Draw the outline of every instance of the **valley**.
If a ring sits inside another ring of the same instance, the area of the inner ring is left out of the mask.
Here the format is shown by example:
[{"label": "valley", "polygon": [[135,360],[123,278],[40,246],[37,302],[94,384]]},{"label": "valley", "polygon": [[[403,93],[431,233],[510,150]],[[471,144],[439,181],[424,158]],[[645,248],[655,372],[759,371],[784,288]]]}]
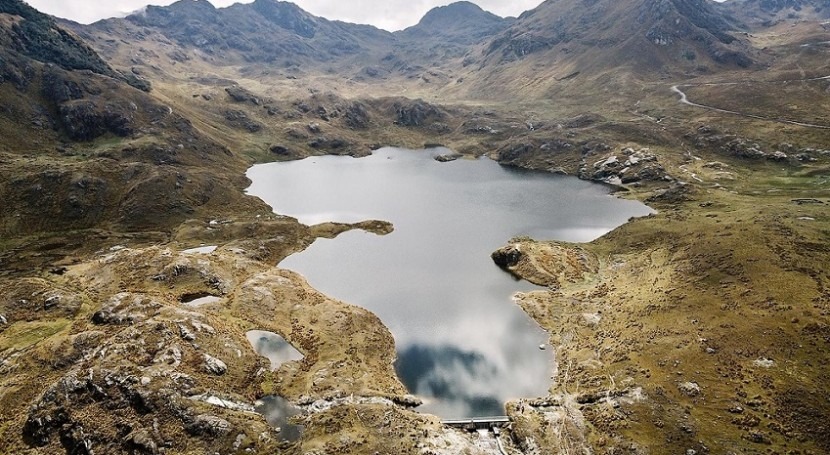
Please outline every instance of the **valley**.
[{"label": "valley", "polygon": [[[504,405],[503,451],[510,454],[827,453],[830,449],[827,348],[830,341],[830,217],[830,89],[828,8],[818,0],[624,0],[549,0],[516,18],[499,18],[466,1],[433,10],[417,25],[397,33],[313,16],[294,4],[265,0],[218,9],[204,0],[189,0],[87,25],[46,16],[16,0],[0,0],[0,286],[0,452],[17,454],[110,453],[493,454],[495,446],[417,409],[424,397],[407,388],[395,368],[397,334],[384,319],[355,302],[324,294],[281,262],[322,239],[394,232],[395,219],[337,220],[308,225],[245,193],[253,164],[334,155],[363,159],[385,147],[416,149],[445,146],[457,160],[490,159],[505,167],[571,176],[616,188],[616,197],[640,201],[654,210],[592,241],[508,236],[480,257],[535,285],[517,284],[514,302],[548,334],[546,353],[557,359],[547,389],[538,396],[511,397]],[[305,428],[299,440],[286,440],[251,407],[267,396],[281,396],[304,412],[293,420]],[[303,355],[272,369],[245,338],[251,329],[278,333]],[[215,297],[209,305],[187,306],[193,296]],[[214,245],[207,255],[187,250]]]}]

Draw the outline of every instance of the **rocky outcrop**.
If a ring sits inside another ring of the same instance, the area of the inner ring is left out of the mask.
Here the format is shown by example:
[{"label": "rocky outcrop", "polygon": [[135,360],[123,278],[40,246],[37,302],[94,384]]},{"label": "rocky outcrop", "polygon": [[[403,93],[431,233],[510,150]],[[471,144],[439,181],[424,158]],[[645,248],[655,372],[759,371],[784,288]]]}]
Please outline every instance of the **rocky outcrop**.
[{"label": "rocky outcrop", "polygon": [[549,242],[538,242],[528,239],[515,239],[510,244],[495,251],[490,255],[495,264],[520,278],[541,286],[545,286],[555,289],[567,283],[574,283],[582,281],[598,271],[599,264],[597,258],[592,254],[580,247]]},{"label": "rocky outcrop", "polygon": [[128,106],[123,106],[113,103],[103,103],[85,99],[85,100],[70,101],[61,105],[59,109],[60,116],[63,127],[71,139],[79,141],[88,141],[109,133],[122,137],[126,137],[134,133],[133,116]]},{"label": "rocky outcrop", "polygon": [[250,133],[256,133],[263,129],[263,125],[257,121],[250,118],[246,112],[242,110],[226,110],[223,114],[225,119],[229,125],[235,128],[246,131]]},{"label": "rocky outcrop", "polygon": [[412,127],[424,127],[431,123],[444,119],[446,115],[439,108],[435,106],[420,100],[416,100],[405,103],[396,103],[394,107],[396,114],[396,124],[401,126]]},{"label": "rocky outcrop", "polygon": [[444,163],[449,162],[455,161],[459,159],[464,156],[461,154],[455,153],[452,153],[448,154],[443,154],[435,156],[434,158],[436,161]]},{"label": "rocky outcrop", "polygon": [[260,106],[262,102],[259,98],[252,93],[246,89],[237,85],[229,87],[225,87],[225,91],[234,102],[241,103],[250,103],[256,106]]},{"label": "rocky outcrop", "polygon": [[518,265],[523,256],[518,246],[519,245],[512,245],[498,249],[492,253],[491,257],[495,264],[504,269],[509,269]]},{"label": "rocky outcrop", "polygon": [[358,102],[351,102],[345,109],[344,117],[346,125],[350,128],[355,129],[365,129],[370,126],[371,118],[366,106],[362,103]]},{"label": "rocky outcrop", "polygon": [[204,354],[204,367],[207,372],[214,375],[220,376],[224,374],[227,370],[227,365],[223,361],[208,354]]},{"label": "rocky outcrop", "polygon": [[634,183],[642,181],[652,181],[665,180],[669,178],[665,170],[658,162],[656,155],[652,154],[649,149],[635,150],[631,148],[624,148],[619,155],[611,155],[594,162],[592,166],[583,166],[580,172],[580,177],[587,180],[592,180],[617,185]]}]

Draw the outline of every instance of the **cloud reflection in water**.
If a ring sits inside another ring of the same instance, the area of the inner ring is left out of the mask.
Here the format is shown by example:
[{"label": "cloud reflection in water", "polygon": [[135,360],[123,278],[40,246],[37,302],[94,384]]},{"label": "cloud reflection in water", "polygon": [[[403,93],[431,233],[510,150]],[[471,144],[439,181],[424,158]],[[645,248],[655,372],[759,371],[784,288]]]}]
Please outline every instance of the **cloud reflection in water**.
[{"label": "cloud reflection in water", "polygon": [[407,386],[427,402],[422,410],[447,418],[463,418],[503,412],[502,404],[510,398],[546,396],[553,363],[551,350],[541,351],[537,348],[549,338],[511,299],[515,292],[539,289],[496,268],[488,254],[518,234],[569,241],[588,241],[624,223],[629,217],[646,215],[652,211],[638,202],[609,197],[607,187],[539,172],[516,172],[485,159],[437,163],[430,156],[447,152],[439,149],[426,153],[383,148],[369,158],[317,157],[311,160],[255,166],[247,172],[253,183],[247,192],[262,198],[279,213],[298,217],[302,223],[332,216],[331,221],[386,220],[393,223],[396,231],[383,237],[359,231],[345,233],[332,240],[318,239],[310,248],[283,261],[280,266],[302,273],[315,288],[330,296],[366,308],[378,315],[394,335],[399,357],[397,368]]}]

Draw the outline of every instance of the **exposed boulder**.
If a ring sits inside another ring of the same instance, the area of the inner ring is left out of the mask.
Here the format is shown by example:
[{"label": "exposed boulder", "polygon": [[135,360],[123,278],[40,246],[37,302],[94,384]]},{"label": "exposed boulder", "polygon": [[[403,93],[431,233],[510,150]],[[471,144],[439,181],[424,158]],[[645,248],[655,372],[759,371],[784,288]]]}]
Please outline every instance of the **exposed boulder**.
[{"label": "exposed boulder", "polygon": [[683,382],[678,385],[678,388],[681,393],[689,397],[695,397],[701,394],[701,390],[699,385],[694,382]]},{"label": "exposed boulder", "polygon": [[281,145],[272,145],[269,149],[271,153],[280,156],[287,156],[291,154],[290,150],[285,146]]},{"label": "exposed boulder", "polygon": [[212,356],[208,354],[204,354],[204,368],[208,373],[220,376],[227,372],[227,365],[223,361]]},{"label": "exposed boulder", "polygon": [[503,268],[507,268],[516,266],[522,258],[522,254],[517,245],[510,245],[499,249],[492,253],[491,257],[495,264]]},{"label": "exposed boulder", "polygon": [[653,195],[646,199],[646,202],[653,203],[659,202],[672,204],[680,202],[688,201],[693,199],[692,194],[694,190],[692,186],[684,183],[676,183],[669,187],[656,191]]},{"label": "exposed boulder", "polygon": [[462,157],[463,155],[456,153],[449,153],[451,154],[446,154],[438,155],[434,157],[434,160],[445,163],[446,162],[450,162],[455,161]]},{"label": "exposed boulder", "polygon": [[350,144],[347,140],[335,137],[331,138],[324,136],[319,136],[308,142],[309,147],[320,150],[337,151],[348,149]]},{"label": "exposed boulder", "polygon": [[186,428],[189,433],[195,436],[210,436],[214,437],[219,436],[224,436],[230,433],[231,429],[231,424],[226,420],[216,416],[204,414],[196,416],[190,424]]},{"label": "exposed boulder", "polygon": [[143,430],[135,431],[127,436],[128,447],[135,450],[139,453],[150,455],[155,455],[159,453],[158,443],[153,438],[147,430],[141,429]]}]

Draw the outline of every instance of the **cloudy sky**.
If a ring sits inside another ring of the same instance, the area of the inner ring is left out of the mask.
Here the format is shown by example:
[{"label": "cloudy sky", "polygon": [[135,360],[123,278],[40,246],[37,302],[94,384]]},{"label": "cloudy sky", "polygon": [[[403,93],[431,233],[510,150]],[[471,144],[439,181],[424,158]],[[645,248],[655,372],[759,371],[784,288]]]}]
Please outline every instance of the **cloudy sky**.
[{"label": "cloudy sky", "polygon": [[[313,14],[323,17],[357,23],[367,23],[392,31],[399,30],[415,24],[431,8],[452,3],[453,0],[316,0],[294,0],[293,2]],[[121,16],[139,9],[147,4],[165,5],[175,2],[173,0],[25,0],[32,6],[46,13],[84,23],[90,23],[100,19],[116,16]],[[471,0],[482,8],[501,16],[517,16],[522,12],[538,6],[543,0]],[[254,0],[209,0],[217,7],[229,6],[234,3],[249,3]]]}]

